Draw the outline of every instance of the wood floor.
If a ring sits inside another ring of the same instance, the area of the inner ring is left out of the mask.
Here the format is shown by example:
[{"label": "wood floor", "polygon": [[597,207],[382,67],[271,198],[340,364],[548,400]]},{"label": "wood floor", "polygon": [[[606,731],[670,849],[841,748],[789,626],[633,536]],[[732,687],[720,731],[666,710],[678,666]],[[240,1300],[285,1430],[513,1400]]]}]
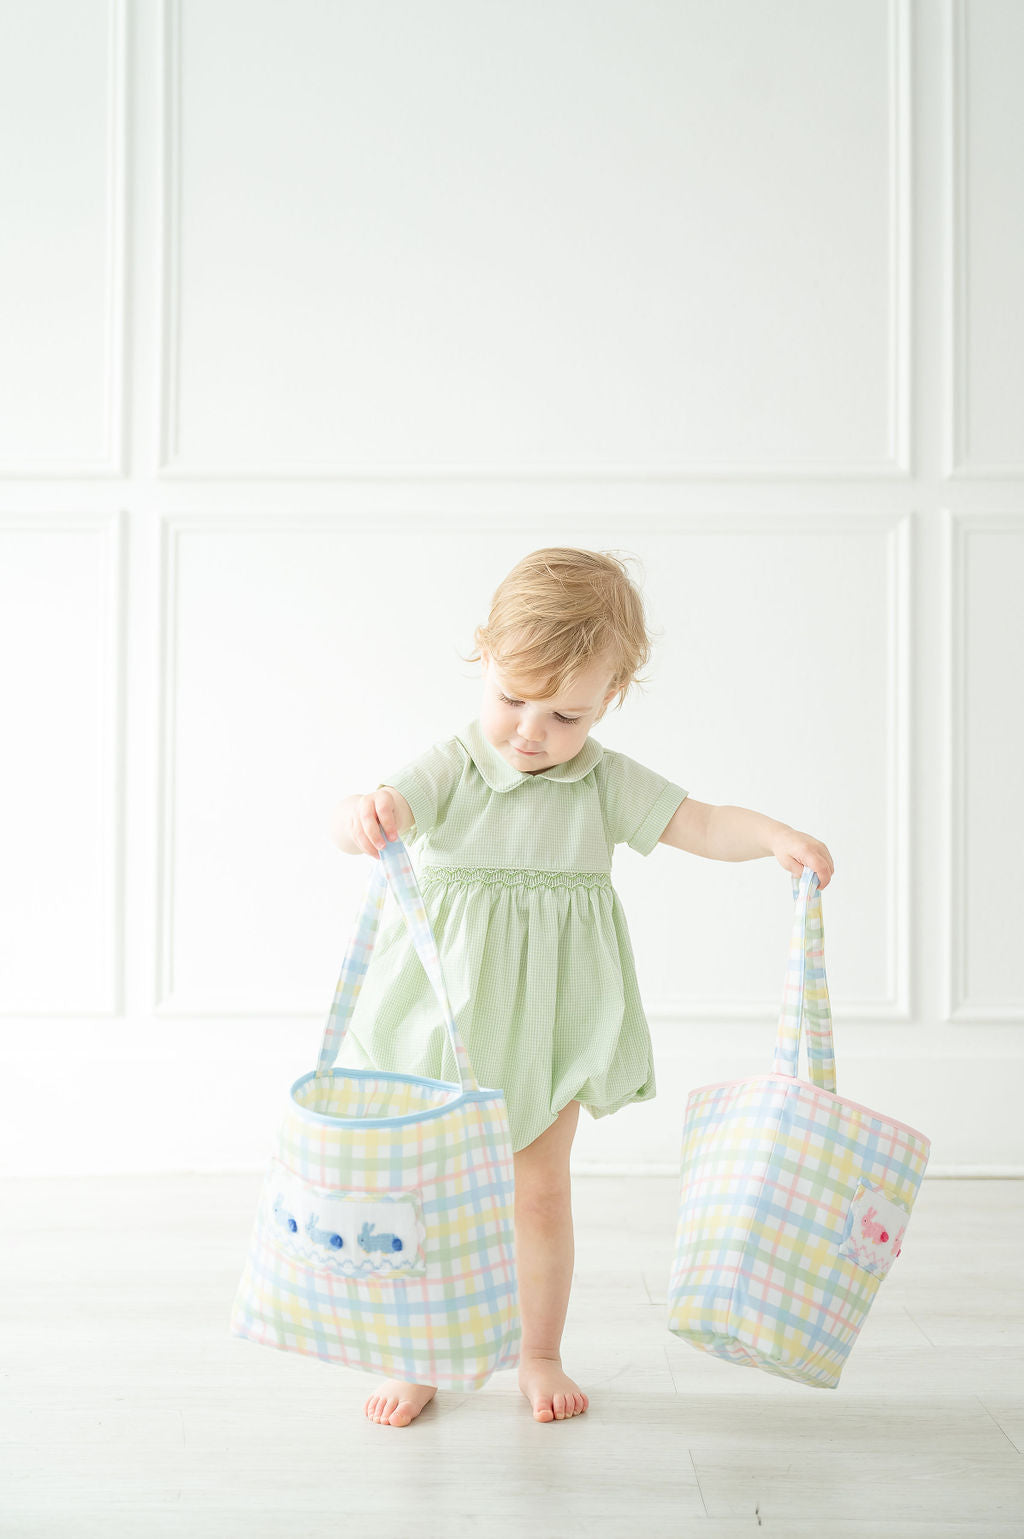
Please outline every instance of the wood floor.
[{"label": "wood floor", "polygon": [[764,1535],[788,1539],[1023,1538],[1024,1515],[1024,1181],[925,1180],[899,1261],[883,1284],[835,1391],[810,1389],[710,1358],[670,1335],[663,1321],[678,1194],[671,1177],[575,1177],[576,1273],[563,1345],[563,1364],[590,1397],[590,1409],[572,1421],[537,1423],[510,1369],[473,1395],[443,1391],[406,1429],[372,1424],[360,1408],[376,1378],[230,1337],[226,1325],[262,1177],[256,1174],[0,1182],[3,1228],[0,1322],[0,1533],[7,1539],[151,1539],[338,1539],[344,1535],[491,1539],[590,1532],[607,1539],[693,1535],[719,1539]]}]

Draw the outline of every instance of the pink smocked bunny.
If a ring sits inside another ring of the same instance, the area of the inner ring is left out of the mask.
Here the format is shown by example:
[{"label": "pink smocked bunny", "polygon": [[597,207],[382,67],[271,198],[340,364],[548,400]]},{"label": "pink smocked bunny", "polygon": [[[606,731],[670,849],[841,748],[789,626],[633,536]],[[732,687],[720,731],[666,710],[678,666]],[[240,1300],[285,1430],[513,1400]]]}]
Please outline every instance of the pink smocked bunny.
[{"label": "pink smocked bunny", "polygon": [[[881,1223],[877,1222],[874,1217],[876,1209],[870,1206],[860,1222],[865,1238],[885,1244],[889,1241],[890,1236]],[[901,1240],[906,1226],[902,1226],[895,1236],[894,1243],[896,1256],[900,1253]]]},{"label": "pink smocked bunny", "polygon": [[862,1229],[866,1238],[884,1243],[888,1241],[888,1234],[881,1224],[875,1221],[874,1217],[876,1210],[873,1206],[868,1208],[861,1221]]}]

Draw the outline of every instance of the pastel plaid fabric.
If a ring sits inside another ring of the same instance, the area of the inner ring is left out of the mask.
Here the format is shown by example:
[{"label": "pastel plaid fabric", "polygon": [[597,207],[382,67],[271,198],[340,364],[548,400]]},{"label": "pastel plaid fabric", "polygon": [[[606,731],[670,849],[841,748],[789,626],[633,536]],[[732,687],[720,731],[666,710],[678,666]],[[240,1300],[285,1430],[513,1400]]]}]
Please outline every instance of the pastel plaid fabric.
[{"label": "pastel plaid fabric", "polygon": [[[814,1387],[835,1388],[876,1292],[898,1253],[929,1156],[930,1140],[917,1130],[837,1095],[831,1018],[824,967],[821,898],[816,873],[806,868],[793,882],[796,911],[772,1072],[768,1075],[696,1088],[688,1097],[682,1142],[680,1207],[669,1287],[668,1330],[707,1353]],[[811,1084],[796,1077],[802,1024],[806,1026]]]},{"label": "pastel plaid fabric", "polygon": [[[517,1365],[521,1338],[514,1240],[514,1162],[503,1091],[477,1085],[448,1001],[440,960],[406,848],[399,839],[386,845],[371,870],[357,926],[347,951],[316,1068],[294,1082],[271,1155],[230,1320],[230,1334],[273,1347],[412,1382],[469,1390],[480,1388],[496,1370]],[[459,1083],[400,1073],[333,1068],[372,951],[387,883],[402,907],[412,939],[431,980],[460,1071]]]}]

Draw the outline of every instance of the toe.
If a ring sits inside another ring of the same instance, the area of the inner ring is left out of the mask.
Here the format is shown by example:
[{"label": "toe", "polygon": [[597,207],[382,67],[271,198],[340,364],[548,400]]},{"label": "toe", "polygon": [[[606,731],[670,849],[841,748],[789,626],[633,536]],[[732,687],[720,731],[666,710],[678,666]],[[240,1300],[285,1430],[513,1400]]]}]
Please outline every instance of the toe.
[{"label": "toe", "polygon": [[564,1419],[566,1414],[566,1396],[562,1393],[557,1393],[553,1396],[552,1405],[555,1419]]},{"label": "toe", "polygon": [[406,1400],[399,1402],[396,1408],[391,1414],[388,1419],[392,1425],[407,1425],[412,1419],[413,1406],[411,1401]]},{"label": "toe", "polygon": [[544,1397],[534,1409],[535,1418],[543,1421],[554,1419],[554,1413],[550,1398]]}]

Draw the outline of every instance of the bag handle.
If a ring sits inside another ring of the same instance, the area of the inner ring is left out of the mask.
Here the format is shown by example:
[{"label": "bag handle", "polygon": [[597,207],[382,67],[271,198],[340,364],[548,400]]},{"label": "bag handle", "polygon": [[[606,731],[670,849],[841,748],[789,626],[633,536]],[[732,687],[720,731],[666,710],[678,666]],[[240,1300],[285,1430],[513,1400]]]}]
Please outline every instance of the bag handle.
[{"label": "bag handle", "polygon": [[806,1030],[806,1054],[811,1081],[819,1088],[835,1094],[836,1082],[832,1021],[823,958],[823,922],[820,886],[816,872],[805,866],[800,877],[792,876],[793,894],[796,906],[779,1023],[771,1072],[797,1078],[802,1025]]},{"label": "bag handle", "polygon": [[438,950],[408,850],[401,838],[385,841],[369,875],[353,935],[346,953],[326,1026],[315,1074],[327,1076],[340,1050],[373,950],[388,884],[400,907],[416,950],[430,979],[454,1050],[463,1094],[480,1089],[451,1010]]}]

